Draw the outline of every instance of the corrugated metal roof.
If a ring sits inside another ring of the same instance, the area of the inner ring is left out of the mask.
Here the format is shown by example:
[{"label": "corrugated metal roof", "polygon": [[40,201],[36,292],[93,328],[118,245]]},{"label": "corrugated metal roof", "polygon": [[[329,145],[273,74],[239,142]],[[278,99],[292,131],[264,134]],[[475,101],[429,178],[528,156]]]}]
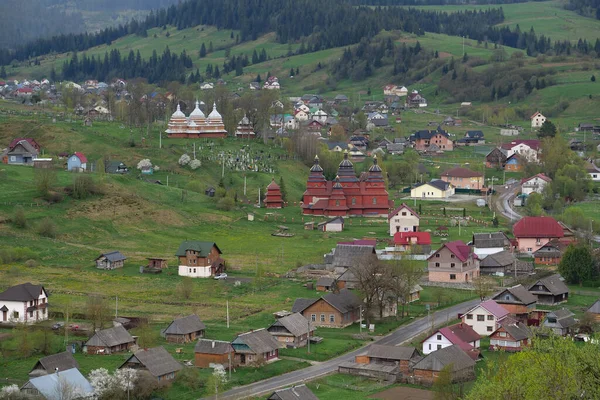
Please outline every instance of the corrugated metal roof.
[{"label": "corrugated metal roof", "polygon": [[201,257],[207,257],[210,253],[213,246],[215,246],[219,254],[222,254],[221,250],[218,247],[215,242],[193,241],[184,241],[180,246],[175,255],[178,256],[185,256],[187,250],[191,250],[199,252]]},{"label": "corrugated metal roof", "polygon": [[78,369],[73,368],[68,370],[57,373],[48,374],[40,377],[33,378],[25,385],[30,387],[32,386],[39,391],[44,398],[48,400],[61,400],[64,398],[60,389],[60,386],[66,383],[71,387],[81,392],[84,395],[81,397],[88,397],[85,395],[91,395],[94,393],[94,389],[91,385]]}]

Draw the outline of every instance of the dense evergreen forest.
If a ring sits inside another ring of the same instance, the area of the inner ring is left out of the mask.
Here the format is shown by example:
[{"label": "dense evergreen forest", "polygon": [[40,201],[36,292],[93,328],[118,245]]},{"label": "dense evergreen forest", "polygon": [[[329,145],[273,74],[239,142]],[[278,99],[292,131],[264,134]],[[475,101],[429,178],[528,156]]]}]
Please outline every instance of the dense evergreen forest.
[{"label": "dense evergreen forest", "polygon": [[569,0],[565,7],[566,9],[574,11],[581,15],[590,17],[600,19],[600,0]]},{"label": "dense evergreen forest", "polygon": [[470,4],[477,5],[487,5],[485,4],[496,5],[518,3],[522,3],[530,1],[545,1],[543,0],[471,0],[467,1],[461,0],[345,0],[350,4],[357,6],[358,5],[383,6],[421,6],[444,5],[466,5]]}]

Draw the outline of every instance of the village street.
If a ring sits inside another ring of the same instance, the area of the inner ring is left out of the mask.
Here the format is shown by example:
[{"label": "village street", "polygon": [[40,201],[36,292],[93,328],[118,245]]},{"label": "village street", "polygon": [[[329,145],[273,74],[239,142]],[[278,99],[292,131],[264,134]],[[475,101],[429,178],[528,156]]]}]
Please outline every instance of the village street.
[{"label": "village street", "polygon": [[[343,362],[354,361],[355,356],[367,350],[369,345],[330,360],[304,369],[298,370],[248,385],[232,389],[228,391],[218,395],[219,399],[238,399],[266,394],[280,388],[303,383],[324,375],[337,371],[339,364]],[[460,312],[464,312],[479,303],[480,299],[475,299],[435,312],[429,317],[424,317],[417,319],[406,325],[401,326],[393,332],[379,339],[376,343],[383,345],[399,345],[425,332],[431,328],[432,322],[436,327],[455,319]],[[216,399],[218,398],[214,396],[207,399]]]}]

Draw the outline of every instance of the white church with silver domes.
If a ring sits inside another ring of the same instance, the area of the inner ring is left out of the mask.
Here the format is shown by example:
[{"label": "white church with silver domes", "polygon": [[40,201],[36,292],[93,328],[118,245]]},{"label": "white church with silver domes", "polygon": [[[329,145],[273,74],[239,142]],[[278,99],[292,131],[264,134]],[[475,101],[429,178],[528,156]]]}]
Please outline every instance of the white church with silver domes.
[{"label": "white church with silver domes", "polygon": [[167,131],[168,137],[179,138],[219,137],[227,137],[227,132],[225,129],[222,117],[216,109],[216,104],[213,104],[213,109],[207,118],[200,108],[200,104],[196,100],[195,108],[187,118],[181,110],[178,103],[177,109],[172,115],[169,121]]}]

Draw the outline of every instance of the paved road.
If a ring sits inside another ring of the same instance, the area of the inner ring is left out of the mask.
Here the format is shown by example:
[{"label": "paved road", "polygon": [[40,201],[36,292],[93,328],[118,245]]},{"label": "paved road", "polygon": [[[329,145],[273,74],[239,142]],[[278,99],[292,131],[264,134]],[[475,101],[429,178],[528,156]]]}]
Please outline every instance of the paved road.
[{"label": "paved road", "polygon": [[515,190],[518,184],[519,183],[513,183],[512,185],[504,186],[498,185],[495,187],[497,192],[497,196],[494,202],[493,201],[496,211],[500,213],[506,217],[511,219],[511,221],[516,221],[522,218],[522,215],[516,213],[510,205],[510,202],[514,196]]},{"label": "paved road", "polygon": [[[219,395],[218,399],[242,399],[247,397],[256,396],[269,393],[280,388],[302,383],[336,371],[340,362],[353,361],[355,356],[365,351],[370,345],[366,346],[323,363],[261,381],[248,385],[232,389]],[[390,334],[378,340],[376,344],[393,345],[398,345],[407,341],[421,334],[431,328],[433,318],[433,323],[437,326],[444,324],[448,321],[456,318],[457,314],[466,311],[480,302],[479,300],[472,300],[435,312],[429,317],[425,317],[415,320],[407,325],[403,325]],[[209,399],[215,399],[214,396]]]}]

